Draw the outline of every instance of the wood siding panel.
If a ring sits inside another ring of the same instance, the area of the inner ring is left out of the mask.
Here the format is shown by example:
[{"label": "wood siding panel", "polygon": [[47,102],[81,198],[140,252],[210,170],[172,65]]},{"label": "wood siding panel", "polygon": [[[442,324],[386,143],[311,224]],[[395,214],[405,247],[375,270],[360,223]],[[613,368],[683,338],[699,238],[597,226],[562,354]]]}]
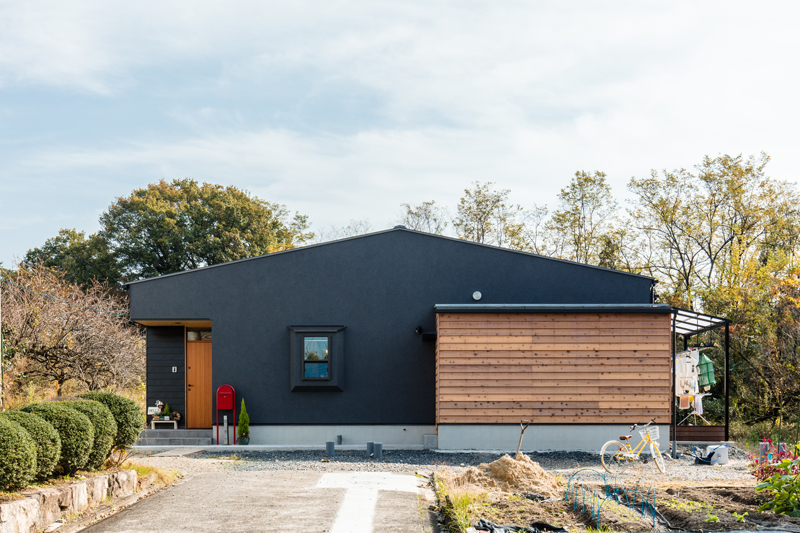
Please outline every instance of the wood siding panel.
[{"label": "wood siding panel", "polygon": [[669,423],[670,375],[670,315],[644,314],[505,314],[441,313],[437,315],[436,380],[436,423],[517,423],[524,418],[536,423],[564,423],[597,424],[643,422],[655,417],[659,423]]},{"label": "wood siding panel", "polygon": [[[677,426],[677,441],[720,442],[725,440],[725,426]],[[670,427],[670,439],[672,439],[672,427]]]}]

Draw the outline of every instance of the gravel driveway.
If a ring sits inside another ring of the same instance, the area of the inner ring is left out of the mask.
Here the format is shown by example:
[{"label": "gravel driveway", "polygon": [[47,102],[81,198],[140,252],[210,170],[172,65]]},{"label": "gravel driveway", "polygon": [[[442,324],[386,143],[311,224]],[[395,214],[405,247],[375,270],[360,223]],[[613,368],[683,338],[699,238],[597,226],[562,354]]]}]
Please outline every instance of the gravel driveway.
[{"label": "gravel driveway", "polygon": [[[390,472],[399,473],[429,473],[441,467],[458,469],[494,461],[504,454],[498,453],[445,453],[428,450],[420,451],[394,450],[384,451],[383,459],[377,460],[369,457],[363,451],[337,451],[333,457],[327,458],[323,451],[248,451],[244,450],[232,455],[228,452],[201,452],[183,457],[157,457],[153,456],[137,457],[136,461],[167,469],[179,471],[187,477],[200,472],[229,470],[236,471]],[[678,460],[666,459],[667,474],[660,474],[652,463],[638,464],[626,472],[625,478],[640,478],[659,483],[690,482],[722,482],[740,484],[753,482],[747,471],[746,455],[739,451],[731,450],[731,461],[726,466],[700,466],[694,464],[694,458],[686,454]],[[528,454],[531,458],[548,471],[567,477],[579,468],[592,468],[603,471],[598,454],[579,452],[545,452]]]}]

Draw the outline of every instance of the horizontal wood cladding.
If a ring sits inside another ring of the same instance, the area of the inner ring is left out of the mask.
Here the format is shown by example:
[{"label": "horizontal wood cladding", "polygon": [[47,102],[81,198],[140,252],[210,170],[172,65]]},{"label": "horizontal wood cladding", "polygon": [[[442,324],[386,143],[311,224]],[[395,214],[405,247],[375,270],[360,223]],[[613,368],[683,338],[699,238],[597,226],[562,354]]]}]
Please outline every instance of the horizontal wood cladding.
[{"label": "horizontal wood cladding", "polygon": [[661,423],[669,423],[670,374],[670,316],[661,314],[565,313],[542,314],[508,313],[499,314],[439,313],[437,317],[436,383],[437,399],[437,423],[517,423],[524,418],[536,423],[578,423],[595,424],[644,422],[654,417]]},{"label": "horizontal wood cladding", "polygon": [[[717,442],[725,440],[725,426],[677,426],[677,436],[676,440],[683,441]],[[672,438],[672,427],[670,427],[670,438]]]}]

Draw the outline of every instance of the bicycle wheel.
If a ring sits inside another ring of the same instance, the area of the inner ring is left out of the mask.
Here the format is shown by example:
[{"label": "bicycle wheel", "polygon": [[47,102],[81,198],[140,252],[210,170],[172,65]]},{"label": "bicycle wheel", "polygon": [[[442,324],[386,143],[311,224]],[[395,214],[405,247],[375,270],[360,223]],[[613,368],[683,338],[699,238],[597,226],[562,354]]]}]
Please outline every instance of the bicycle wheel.
[{"label": "bicycle wheel", "polygon": [[664,473],[666,472],[665,463],[663,457],[660,452],[656,444],[651,442],[650,447],[650,451],[654,461],[657,467],[660,472]]},{"label": "bicycle wheel", "polygon": [[612,474],[622,474],[627,468],[632,460],[628,457],[625,457],[626,454],[631,454],[629,448],[618,441],[608,441],[603,447],[601,451],[601,461],[605,470]]}]

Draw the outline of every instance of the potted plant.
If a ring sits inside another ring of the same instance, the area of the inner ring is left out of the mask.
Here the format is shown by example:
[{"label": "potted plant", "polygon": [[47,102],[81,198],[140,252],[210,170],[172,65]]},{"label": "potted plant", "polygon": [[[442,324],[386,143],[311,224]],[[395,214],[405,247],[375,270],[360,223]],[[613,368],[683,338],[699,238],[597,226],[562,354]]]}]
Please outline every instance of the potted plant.
[{"label": "potted plant", "polygon": [[162,414],[161,420],[169,421],[170,419],[170,410],[168,404],[165,404],[161,414]]},{"label": "potted plant", "polygon": [[244,399],[242,399],[241,408],[239,416],[239,420],[237,429],[238,441],[239,445],[245,445],[249,444],[250,437],[249,436],[249,417],[246,411]]}]

